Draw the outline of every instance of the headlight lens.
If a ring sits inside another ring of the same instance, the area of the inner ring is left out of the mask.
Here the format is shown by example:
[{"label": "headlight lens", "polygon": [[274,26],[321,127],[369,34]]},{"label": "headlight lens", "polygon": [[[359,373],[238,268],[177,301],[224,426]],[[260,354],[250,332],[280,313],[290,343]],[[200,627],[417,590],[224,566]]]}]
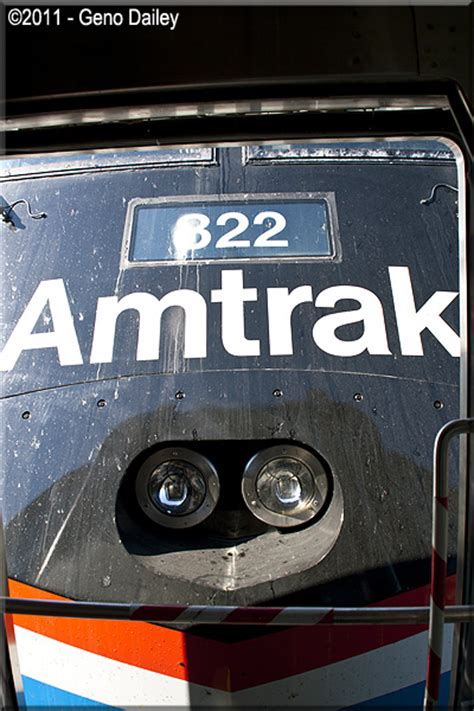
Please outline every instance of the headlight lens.
[{"label": "headlight lens", "polygon": [[201,506],[206,494],[206,483],[200,471],[192,465],[182,460],[165,462],[157,467],[149,477],[148,490],[151,502],[163,513],[171,515],[186,515],[194,512]]},{"label": "headlight lens", "polygon": [[203,456],[184,448],[169,448],[151,455],[139,470],[136,481],[136,492],[139,505],[149,518],[162,525],[173,528],[186,528],[198,524],[210,515],[216,506],[220,489],[218,476],[211,462]]},{"label": "headlight lens", "polygon": [[285,457],[280,457],[274,459],[262,467],[257,476],[256,485],[257,495],[263,505],[270,510],[282,514],[297,510],[314,496],[314,481],[310,471],[303,463],[297,460]]},{"label": "headlight lens", "polygon": [[322,508],[328,496],[329,483],[325,468],[317,457],[301,447],[290,445],[271,447],[255,455],[246,466],[242,482],[242,491],[245,502],[255,516],[266,523],[279,527],[288,527],[300,525],[314,517]]}]

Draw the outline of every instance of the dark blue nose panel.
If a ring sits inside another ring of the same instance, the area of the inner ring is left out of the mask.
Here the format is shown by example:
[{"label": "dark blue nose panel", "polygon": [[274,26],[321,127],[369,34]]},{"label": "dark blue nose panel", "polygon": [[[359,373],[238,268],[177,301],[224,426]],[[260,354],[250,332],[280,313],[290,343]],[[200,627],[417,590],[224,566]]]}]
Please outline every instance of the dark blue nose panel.
[{"label": "dark blue nose panel", "polygon": [[[303,602],[366,603],[424,583],[429,577],[432,443],[440,425],[457,415],[459,355],[456,164],[444,144],[322,147],[309,143],[303,146],[229,147],[184,153],[154,151],[93,159],[84,155],[66,166],[47,160],[27,167],[11,164],[12,179],[2,184],[4,206],[24,198],[48,217],[33,221],[18,204],[10,213],[18,231],[4,230],[6,288],[0,364],[3,374],[2,417],[8,432],[2,479],[9,572],[15,578],[75,598],[176,602],[258,603],[292,594]],[[264,448],[284,443],[301,447],[325,463],[329,484],[327,504],[315,518],[292,530],[269,526],[253,517],[241,494],[241,481],[247,462]],[[173,445],[189,447],[212,462],[220,479],[220,499],[210,517],[191,530],[174,530],[153,523],[136,504],[134,478],[144,458]],[[185,253],[169,252],[179,221]],[[266,232],[263,247],[254,244]]]}]

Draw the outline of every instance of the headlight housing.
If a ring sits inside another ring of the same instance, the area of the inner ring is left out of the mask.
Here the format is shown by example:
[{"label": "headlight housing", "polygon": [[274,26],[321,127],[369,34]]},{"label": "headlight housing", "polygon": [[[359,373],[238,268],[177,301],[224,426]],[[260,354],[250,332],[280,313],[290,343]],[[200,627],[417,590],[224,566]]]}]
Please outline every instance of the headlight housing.
[{"label": "headlight housing", "polygon": [[321,510],[326,502],[329,491],[329,480],[325,468],[320,460],[308,450],[292,445],[282,445],[268,448],[256,454],[248,463],[245,469],[242,481],[242,492],[245,503],[257,518],[272,526],[281,527],[293,527],[303,524],[315,517]]},{"label": "headlight housing", "polygon": [[136,477],[135,488],[138,503],[143,512],[154,522],[169,528],[188,528],[196,525],[206,519],[213,511],[217,503],[220,490],[219,478],[211,462],[205,457],[186,448],[177,447],[164,449],[151,455],[141,466]]}]

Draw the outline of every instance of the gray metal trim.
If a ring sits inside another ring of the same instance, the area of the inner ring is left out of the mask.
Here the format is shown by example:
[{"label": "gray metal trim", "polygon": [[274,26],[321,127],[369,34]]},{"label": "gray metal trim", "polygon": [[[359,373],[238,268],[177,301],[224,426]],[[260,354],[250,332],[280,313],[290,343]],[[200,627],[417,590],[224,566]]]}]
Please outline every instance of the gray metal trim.
[{"label": "gray metal trim", "polygon": [[[12,622],[2,615],[0,619],[0,709],[10,709],[14,711],[24,705],[23,685],[14,636],[14,628]],[[5,549],[4,529],[1,510],[0,512],[0,592],[3,597],[8,595],[8,578]],[[0,613],[4,611],[1,600],[10,598],[2,597],[0,601]]]},{"label": "gray metal trim", "polygon": [[[345,608],[317,607],[288,607],[284,608],[250,607],[238,608],[234,606],[204,605],[192,605],[184,607],[119,603],[59,601],[0,597],[0,610],[7,614],[28,615],[65,618],[152,621],[159,624],[188,625],[193,614],[199,615],[199,624],[226,625],[286,626],[290,623],[285,615],[291,616],[291,625],[303,626],[315,624],[315,619],[320,618],[319,624],[334,625],[386,625],[427,624],[429,616],[429,607],[349,607]],[[451,606],[446,609],[446,623],[474,621],[474,605],[468,606]],[[225,620],[227,615],[232,615],[237,609],[242,614],[242,618]],[[275,618],[268,620],[268,612],[275,610]],[[263,614],[268,621],[262,622],[258,617],[259,613]],[[185,609],[187,614],[183,616]]]},{"label": "gray metal trim", "polygon": [[[161,196],[156,198],[135,198],[129,202],[125,220],[120,269],[152,267],[162,265],[171,265],[175,267],[180,265],[211,264],[246,264],[254,262],[263,263],[297,262],[337,262],[341,260],[341,246],[335,192],[294,192],[292,193],[259,193],[245,194],[245,200],[251,202],[289,200],[324,200],[328,208],[329,225],[332,250],[330,255],[301,256],[297,255],[266,257],[242,258],[238,259],[230,257],[223,259],[164,260],[132,261],[129,257],[135,208],[144,205],[156,204],[171,205],[177,205],[202,202],[230,204],[234,202],[241,203],[244,199],[244,193],[237,193],[206,195]],[[240,148],[242,143],[235,146]]]},{"label": "gray metal trim", "polygon": [[58,128],[64,126],[105,124],[111,122],[194,117],[206,117],[252,115],[266,113],[279,113],[297,111],[352,111],[356,110],[385,111],[408,109],[419,110],[442,109],[450,107],[447,98],[441,95],[423,96],[375,96],[321,98],[275,99],[195,102],[181,104],[177,103],[160,105],[126,106],[101,109],[75,110],[9,118],[0,120],[0,131],[6,132],[42,128]]},{"label": "gray metal trim", "polygon": [[[427,711],[436,708],[438,699],[430,691],[430,683],[437,688],[439,684],[439,677],[441,670],[445,617],[444,604],[446,568],[441,566],[438,570],[438,579],[436,575],[436,569],[435,556],[446,564],[447,554],[448,521],[447,516],[440,514],[440,508],[444,510],[443,500],[448,497],[448,484],[449,466],[448,459],[450,442],[454,437],[467,433],[474,433],[474,418],[469,419],[460,419],[449,422],[441,428],[437,435],[434,447],[433,464],[433,517],[432,528],[433,574],[431,582],[431,590],[429,628],[428,666],[423,709]],[[439,666],[432,661],[433,656],[439,661]],[[436,675],[436,680],[432,679],[429,675]]]},{"label": "gray metal trim", "polygon": [[[471,265],[474,253],[470,247],[468,228],[468,181],[467,168],[464,156],[459,146],[448,139],[439,139],[444,141],[456,156],[458,180],[458,207],[459,263],[459,298],[461,349],[460,372],[460,417],[465,419],[473,416],[473,408],[474,394],[472,390],[474,382],[472,378],[473,341],[474,329],[473,325],[474,315],[472,305],[472,287],[470,275],[474,274],[474,265]],[[465,435],[460,436],[459,481],[458,534],[456,584],[456,601],[463,601],[468,580],[466,556],[469,534],[472,538],[473,525],[469,520],[469,510],[471,519],[474,511],[474,488],[469,482],[470,471],[473,471],[473,464],[469,461],[473,451],[470,442],[472,438]],[[454,708],[459,683],[456,678],[462,652],[461,648],[463,632],[459,623],[454,628],[452,667],[452,680],[450,692],[450,704]]]}]

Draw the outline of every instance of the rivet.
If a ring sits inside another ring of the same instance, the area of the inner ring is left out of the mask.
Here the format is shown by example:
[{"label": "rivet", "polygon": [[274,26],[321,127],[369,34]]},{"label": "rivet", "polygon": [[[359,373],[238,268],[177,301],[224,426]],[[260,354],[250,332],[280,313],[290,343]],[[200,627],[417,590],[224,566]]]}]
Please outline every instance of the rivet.
[{"label": "rivet", "polygon": [[179,400],[183,400],[185,397],[186,396],[184,391],[183,391],[180,390],[175,393],[175,399]]},{"label": "rivet", "polygon": [[283,396],[283,392],[281,389],[277,388],[273,390],[273,396],[278,398]]},{"label": "rivet", "polygon": [[435,402],[434,400],[434,405],[435,409],[439,410],[443,408],[444,407],[444,403],[442,401],[436,400]]},{"label": "rivet", "polygon": [[31,413],[28,411],[24,411],[21,416],[23,420],[27,420],[31,418]]},{"label": "rivet", "polygon": [[361,402],[363,399],[363,395],[360,393],[355,393],[353,397],[354,400],[358,402]]},{"label": "rivet", "polygon": [[102,399],[101,399],[97,401],[97,407],[102,408],[104,408],[107,404],[106,400]]}]

